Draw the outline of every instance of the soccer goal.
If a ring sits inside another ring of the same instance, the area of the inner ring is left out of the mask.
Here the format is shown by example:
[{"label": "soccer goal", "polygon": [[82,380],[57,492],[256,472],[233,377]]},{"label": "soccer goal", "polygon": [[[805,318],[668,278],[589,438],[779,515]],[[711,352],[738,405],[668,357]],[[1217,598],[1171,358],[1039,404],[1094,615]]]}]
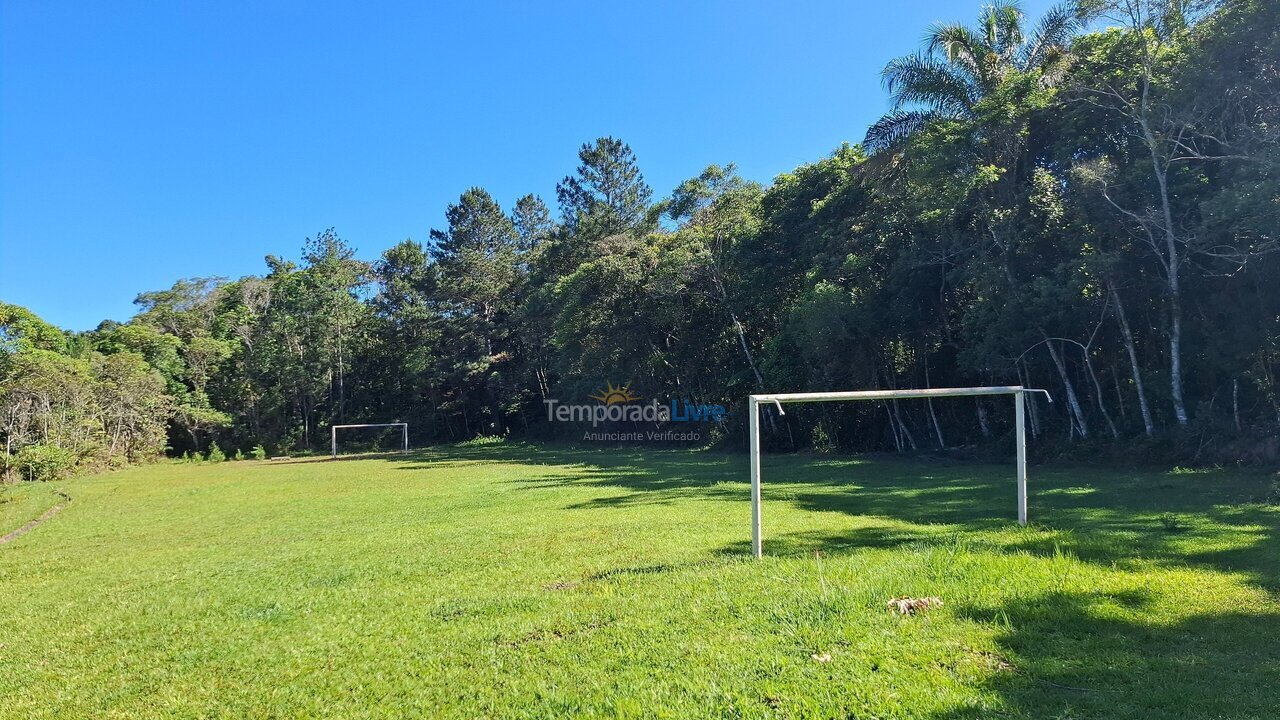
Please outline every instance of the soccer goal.
[{"label": "soccer goal", "polygon": [[1027,522],[1027,486],[1026,465],[1025,394],[1031,392],[1044,393],[1053,402],[1047,391],[1019,386],[1000,386],[996,387],[952,388],[805,393],[763,394],[750,394],[748,403],[750,446],[749,455],[752,502],[752,545],[754,557],[759,558],[763,555],[761,513],[761,455],[759,422],[760,416],[759,407],[761,403],[772,403],[780,415],[785,414],[781,405],[788,403],[810,403],[866,400],[875,401],[924,398],[1000,395],[1012,395],[1014,400],[1016,447],[1016,490],[1018,523],[1024,526]]},{"label": "soccer goal", "polygon": [[373,428],[394,427],[400,427],[402,430],[402,452],[408,452],[409,448],[408,433],[408,423],[399,423],[363,424],[347,424],[331,426],[331,457],[337,458],[337,434],[339,429]]}]

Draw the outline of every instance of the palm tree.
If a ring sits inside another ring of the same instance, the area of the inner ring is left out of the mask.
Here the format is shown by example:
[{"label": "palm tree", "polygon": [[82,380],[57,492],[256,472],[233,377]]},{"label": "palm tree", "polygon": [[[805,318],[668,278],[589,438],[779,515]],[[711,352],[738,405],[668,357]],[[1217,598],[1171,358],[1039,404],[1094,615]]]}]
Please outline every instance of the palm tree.
[{"label": "palm tree", "polygon": [[974,120],[979,103],[994,92],[1013,74],[1037,73],[1042,86],[1049,87],[1060,81],[1067,68],[1067,47],[1074,33],[1083,23],[1084,17],[1072,2],[1050,8],[1029,35],[1024,30],[1025,16],[1016,0],[998,0],[982,10],[976,29],[957,24],[934,25],[928,32],[924,51],[892,60],[883,70],[882,77],[892,103],[892,110],[869,128],[863,145],[869,152],[878,153],[895,147],[936,120]]}]

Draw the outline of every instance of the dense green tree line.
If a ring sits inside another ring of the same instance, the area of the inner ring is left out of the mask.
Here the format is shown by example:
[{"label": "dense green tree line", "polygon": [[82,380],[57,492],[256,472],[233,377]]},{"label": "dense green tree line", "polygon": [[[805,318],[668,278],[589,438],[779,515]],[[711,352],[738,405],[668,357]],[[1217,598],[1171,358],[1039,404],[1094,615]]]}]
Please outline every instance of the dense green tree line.
[{"label": "dense green tree line", "polygon": [[[649,397],[672,396],[739,407],[748,392],[1002,384],[1046,387],[1060,403],[1031,402],[1030,427],[1046,447],[1148,449],[1195,459],[1275,459],[1280,416],[1280,252],[1280,6],[1264,1],[1115,0],[1054,9],[1034,23],[1009,1],[984,8],[975,24],[932,27],[922,48],[887,65],[883,76],[894,106],[864,139],[762,185],[738,177],[733,166],[713,166],[656,199],[628,145],[605,137],[582,146],[577,169],[556,186],[557,214],[532,194],[504,209],[480,186],[464,191],[425,244],[407,239],[368,263],[330,229],[307,241],[299,263],[268,256],[266,274],[233,281],[198,279],[139,296],[136,317],[82,334],[61,333],[19,307],[0,306],[0,427],[8,476],[41,477],[76,466],[221,447],[316,448],[335,422],[408,421],[420,442],[506,434],[553,435],[543,413],[543,398],[580,398],[608,382],[629,382]],[[1012,425],[1006,409],[971,400],[820,409],[766,419],[774,446],[921,449],[998,442]],[[742,439],[740,413],[718,432],[730,443]]]}]

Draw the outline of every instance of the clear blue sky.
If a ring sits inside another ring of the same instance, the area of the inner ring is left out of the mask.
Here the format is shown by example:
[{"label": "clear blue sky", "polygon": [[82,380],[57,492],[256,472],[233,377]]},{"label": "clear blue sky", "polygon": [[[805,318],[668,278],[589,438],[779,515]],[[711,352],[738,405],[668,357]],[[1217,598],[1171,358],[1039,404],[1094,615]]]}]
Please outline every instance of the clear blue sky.
[{"label": "clear blue sky", "polygon": [[[167,287],[180,277],[261,274],[266,253],[297,257],[304,238],[332,226],[368,260],[407,236],[422,241],[443,222],[443,208],[469,186],[484,185],[505,206],[529,191],[554,204],[554,184],[575,167],[579,144],[605,134],[629,142],[659,197],[710,163],[736,162],[744,176],[763,181],[824,155],[844,141],[856,142],[887,105],[878,74],[887,59],[915,50],[928,23],[973,19],[979,0],[872,2],[673,2],[626,9],[619,3],[451,3],[436,9],[427,2],[72,2],[33,0],[0,3],[0,300],[25,305],[55,324],[78,331],[131,316],[137,292]],[[1050,3],[1030,0],[1023,6],[1035,17]]]}]

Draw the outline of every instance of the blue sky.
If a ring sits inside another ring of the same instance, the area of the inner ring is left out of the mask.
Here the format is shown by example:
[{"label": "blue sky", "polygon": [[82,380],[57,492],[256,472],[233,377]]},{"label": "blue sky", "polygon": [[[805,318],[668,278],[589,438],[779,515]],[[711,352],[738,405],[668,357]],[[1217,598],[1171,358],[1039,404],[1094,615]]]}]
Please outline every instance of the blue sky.
[{"label": "blue sky", "polygon": [[[425,242],[429,228],[442,225],[444,208],[469,186],[484,185],[505,206],[529,191],[554,204],[554,184],[574,168],[580,143],[610,134],[629,142],[659,197],[710,163],[736,162],[744,176],[763,181],[824,155],[844,141],[856,142],[887,106],[878,73],[888,59],[914,50],[932,21],[973,20],[981,2],[676,2],[624,8],[621,3],[454,3],[190,2],[0,2],[0,300],[25,305],[55,324],[79,331],[132,315],[135,294],[194,276],[239,276],[263,272],[265,254],[297,257],[304,238],[332,226],[368,260],[407,236]],[[1036,0],[1023,6],[1034,17],[1051,3]]]}]

